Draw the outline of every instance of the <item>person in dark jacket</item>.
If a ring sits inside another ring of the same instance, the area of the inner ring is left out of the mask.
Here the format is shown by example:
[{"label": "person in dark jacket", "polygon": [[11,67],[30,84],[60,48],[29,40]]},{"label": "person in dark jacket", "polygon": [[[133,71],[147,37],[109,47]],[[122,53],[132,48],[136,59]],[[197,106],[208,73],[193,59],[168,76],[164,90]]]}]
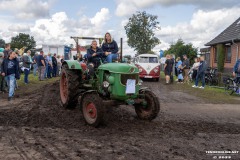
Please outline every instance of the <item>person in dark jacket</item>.
[{"label": "person in dark jacket", "polygon": [[46,69],[46,65],[45,60],[43,56],[44,56],[44,52],[42,51],[39,52],[41,53],[37,56],[36,61],[36,62],[38,66],[38,75],[39,81],[41,81],[45,79],[44,74],[44,73]]},{"label": "person in dark jacket", "polygon": [[93,40],[91,46],[87,51],[87,62],[89,64],[87,65],[92,64],[94,68],[97,68],[100,64],[100,60],[103,54],[103,50],[97,46],[97,41],[95,40]]},{"label": "person in dark jacket", "polygon": [[52,67],[53,65],[52,76],[55,77],[56,77],[57,73],[57,67],[58,65],[57,60],[57,56],[55,52],[52,58]]},{"label": "person in dark jacket", "polygon": [[104,52],[106,59],[107,62],[110,63],[114,60],[117,60],[118,58],[118,46],[115,40],[112,39],[111,34],[107,32],[105,35],[104,44],[103,42],[102,49]]},{"label": "person in dark jacket", "polygon": [[36,76],[38,67],[37,62],[37,58],[38,54],[37,51],[33,57],[32,56],[33,64],[33,75]]},{"label": "person in dark jacket", "polygon": [[28,49],[27,54],[25,52],[23,58],[22,57],[23,64],[24,78],[24,83],[27,84],[29,83],[28,76],[30,72],[32,63],[33,63],[32,60],[31,55],[31,51],[29,50]]},{"label": "person in dark jacket", "polygon": [[4,75],[3,77],[1,73],[2,71],[1,70],[2,66],[1,68],[4,59],[4,55],[3,52],[0,51],[0,93],[3,92],[5,93],[6,91],[6,82],[4,78]]},{"label": "person in dark jacket", "polygon": [[190,67],[190,62],[186,54],[184,54],[183,57],[184,61],[183,59],[183,65],[182,63],[183,69],[184,82],[188,82],[189,77],[188,76],[189,71]]},{"label": "person in dark jacket", "polygon": [[16,58],[16,53],[11,51],[9,53],[9,58],[5,59],[4,60],[1,67],[2,67],[2,76],[4,76],[6,81],[7,81],[8,86],[9,90],[8,100],[11,101],[14,95],[16,80],[16,79],[20,79],[19,68],[19,63]]},{"label": "person in dark jacket", "polygon": [[87,63],[89,71],[90,76],[93,76],[94,74],[94,68],[96,68],[100,65],[100,61],[102,57],[103,53],[103,50],[97,46],[97,41],[95,40],[93,40],[91,46],[87,51]]},{"label": "person in dark jacket", "polygon": [[200,59],[200,64],[198,69],[196,78],[195,83],[196,84],[191,87],[196,88],[198,88],[198,83],[198,82],[200,78],[202,82],[202,86],[200,87],[199,88],[204,89],[205,85],[205,72],[207,68],[207,64],[204,58],[204,56],[201,56]]},{"label": "person in dark jacket", "polygon": [[166,82],[166,84],[169,84],[170,82],[170,77],[172,74],[172,69],[173,65],[172,67],[172,61],[170,55],[166,55],[166,60],[164,66],[164,70]]},{"label": "person in dark jacket", "polygon": [[237,77],[236,78],[235,82],[238,83],[239,82],[240,84],[240,59],[238,59],[238,62],[237,60],[233,68],[233,77]]}]

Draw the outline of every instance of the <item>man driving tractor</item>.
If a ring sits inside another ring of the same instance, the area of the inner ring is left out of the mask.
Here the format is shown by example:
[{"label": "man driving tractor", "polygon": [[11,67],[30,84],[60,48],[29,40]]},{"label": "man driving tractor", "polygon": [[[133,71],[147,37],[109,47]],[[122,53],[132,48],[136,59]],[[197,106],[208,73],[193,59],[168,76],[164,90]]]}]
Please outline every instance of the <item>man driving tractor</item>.
[{"label": "man driving tractor", "polygon": [[92,76],[94,75],[94,68],[98,68],[98,67],[101,63],[100,61],[103,55],[103,53],[102,49],[97,46],[97,41],[95,40],[93,40],[91,44],[91,46],[88,50],[87,48],[87,63],[89,71],[89,75]]}]

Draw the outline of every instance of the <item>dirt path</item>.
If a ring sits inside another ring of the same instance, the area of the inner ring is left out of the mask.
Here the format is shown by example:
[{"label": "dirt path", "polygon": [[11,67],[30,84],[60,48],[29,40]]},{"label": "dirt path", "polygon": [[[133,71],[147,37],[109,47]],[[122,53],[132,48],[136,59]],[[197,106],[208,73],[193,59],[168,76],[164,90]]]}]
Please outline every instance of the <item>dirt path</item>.
[{"label": "dirt path", "polygon": [[[188,93],[188,90],[184,91],[180,91],[177,85],[167,86],[159,82],[144,82],[144,85],[150,87],[158,96],[161,103],[161,112],[158,118],[151,122],[141,121],[137,119],[134,109],[130,106],[122,106],[110,109],[107,117],[106,124],[98,128],[94,128],[87,126],[84,122],[83,117],[79,109],[67,110],[60,107],[59,98],[59,90],[58,83],[49,84],[29,95],[19,95],[11,105],[6,101],[4,96],[0,97],[1,102],[0,107],[0,159],[88,159],[125,159],[129,160],[134,159],[163,159],[176,160],[187,159],[191,160],[206,159],[213,159],[213,155],[207,155],[205,151],[211,151],[240,150],[240,105],[234,104],[214,104],[211,100],[200,98],[193,94]],[[231,156],[231,159],[240,159],[240,153]]]}]

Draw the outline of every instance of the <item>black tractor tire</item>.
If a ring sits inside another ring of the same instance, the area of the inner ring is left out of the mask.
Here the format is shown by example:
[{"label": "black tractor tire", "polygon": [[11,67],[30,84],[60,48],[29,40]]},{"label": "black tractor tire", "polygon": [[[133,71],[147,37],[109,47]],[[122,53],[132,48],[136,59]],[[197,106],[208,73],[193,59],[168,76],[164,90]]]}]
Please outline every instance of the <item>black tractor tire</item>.
[{"label": "black tractor tire", "polygon": [[81,107],[80,107],[82,111],[85,121],[88,125],[95,127],[98,127],[103,121],[104,123],[104,116],[106,111],[105,110],[105,105],[104,107],[102,99],[97,93],[93,93],[94,92],[90,93],[85,93],[82,100]]},{"label": "black tractor tire", "polygon": [[147,102],[147,106],[143,106],[143,104],[134,104],[135,110],[137,115],[139,119],[144,120],[148,120],[150,121],[154,119],[158,116],[160,109],[160,104],[157,96],[152,92],[148,90],[140,90],[139,93],[145,95],[145,101]]},{"label": "black tractor tire", "polygon": [[75,108],[78,102],[78,92],[77,92],[80,86],[81,76],[81,71],[77,70],[71,70],[69,69],[67,64],[64,64],[62,67],[60,78],[60,91],[61,103],[64,108],[68,108],[70,109]]}]

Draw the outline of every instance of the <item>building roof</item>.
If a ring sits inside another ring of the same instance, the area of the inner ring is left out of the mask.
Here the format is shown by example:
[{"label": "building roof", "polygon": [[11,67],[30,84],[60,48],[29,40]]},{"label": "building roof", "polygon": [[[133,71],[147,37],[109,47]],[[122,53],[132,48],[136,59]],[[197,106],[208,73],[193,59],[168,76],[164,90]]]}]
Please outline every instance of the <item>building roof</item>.
[{"label": "building roof", "polygon": [[210,52],[210,48],[212,47],[207,47],[203,48],[200,48],[200,52]]},{"label": "building roof", "polygon": [[227,28],[216,37],[212,40],[206,44],[204,45],[209,46],[221,43],[225,43],[232,42],[232,40],[240,41],[240,16],[236,21]]}]

